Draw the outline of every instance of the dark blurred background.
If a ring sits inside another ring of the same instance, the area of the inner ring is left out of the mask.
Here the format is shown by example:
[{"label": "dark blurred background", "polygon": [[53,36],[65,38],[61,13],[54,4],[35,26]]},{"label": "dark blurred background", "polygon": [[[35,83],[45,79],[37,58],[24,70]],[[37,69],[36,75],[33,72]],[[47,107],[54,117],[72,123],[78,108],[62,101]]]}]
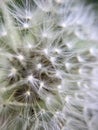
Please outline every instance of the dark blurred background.
[{"label": "dark blurred background", "polygon": [[98,0],[86,0],[88,4],[89,3],[98,3]]}]

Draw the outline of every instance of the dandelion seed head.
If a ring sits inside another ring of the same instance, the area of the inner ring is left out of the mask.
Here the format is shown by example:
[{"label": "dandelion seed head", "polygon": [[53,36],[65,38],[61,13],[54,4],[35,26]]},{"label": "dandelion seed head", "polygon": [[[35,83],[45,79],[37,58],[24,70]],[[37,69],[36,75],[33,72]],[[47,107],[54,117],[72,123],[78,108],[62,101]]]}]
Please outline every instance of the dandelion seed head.
[{"label": "dandelion seed head", "polygon": [[98,73],[97,75],[98,67],[98,59],[97,52],[98,48],[96,35],[97,33],[96,24],[97,26],[97,14],[93,10],[95,5],[87,5],[85,1],[77,0],[70,0],[72,1],[64,0],[19,0],[21,1],[13,0],[6,1],[2,1],[2,5],[0,8],[0,30],[0,75],[0,129],[5,130],[19,130],[70,130],[76,130],[80,129],[83,130],[87,130],[95,128],[92,123],[96,124],[97,106],[98,89]]}]

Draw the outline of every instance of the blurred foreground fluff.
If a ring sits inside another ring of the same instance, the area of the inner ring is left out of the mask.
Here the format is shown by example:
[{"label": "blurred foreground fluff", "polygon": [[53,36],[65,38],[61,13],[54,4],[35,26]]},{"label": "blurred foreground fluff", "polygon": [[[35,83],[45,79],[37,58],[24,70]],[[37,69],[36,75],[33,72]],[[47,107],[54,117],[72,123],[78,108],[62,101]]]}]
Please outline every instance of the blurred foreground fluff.
[{"label": "blurred foreground fluff", "polygon": [[83,0],[21,0],[17,1],[13,0],[0,0],[0,68],[0,130],[98,130],[98,63],[98,23],[97,14],[92,10],[94,9],[93,5],[87,6]]}]

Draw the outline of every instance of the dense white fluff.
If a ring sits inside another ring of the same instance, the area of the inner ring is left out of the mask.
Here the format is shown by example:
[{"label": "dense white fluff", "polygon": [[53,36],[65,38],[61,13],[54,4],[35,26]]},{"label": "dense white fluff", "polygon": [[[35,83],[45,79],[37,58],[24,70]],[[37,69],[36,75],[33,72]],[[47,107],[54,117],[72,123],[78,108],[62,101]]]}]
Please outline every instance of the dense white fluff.
[{"label": "dense white fluff", "polygon": [[0,130],[98,130],[97,120],[98,118],[98,53],[98,39],[97,35],[98,31],[97,27],[98,23],[96,10],[94,10],[95,5],[89,5],[83,0],[15,0],[2,0],[0,3]]}]

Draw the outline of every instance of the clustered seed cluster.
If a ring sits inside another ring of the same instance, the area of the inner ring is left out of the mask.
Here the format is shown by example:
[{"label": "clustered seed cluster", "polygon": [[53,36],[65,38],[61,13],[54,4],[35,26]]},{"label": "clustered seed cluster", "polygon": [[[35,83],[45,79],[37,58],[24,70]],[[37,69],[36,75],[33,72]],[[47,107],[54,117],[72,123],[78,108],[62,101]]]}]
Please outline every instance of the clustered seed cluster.
[{"label": "clustered seed cluster", "polygon": [[98,114],[97,100],[98,94],[98,83],[97,79],[98,75],[98,48],[97,41],[98,43],[97,32],[97,23],[96,12],[93,11],[93,5],[87,5],[84,0],[40,0],[1,0],[0,3],[0,130],[97,130],[98,128],[97,122]]}]

